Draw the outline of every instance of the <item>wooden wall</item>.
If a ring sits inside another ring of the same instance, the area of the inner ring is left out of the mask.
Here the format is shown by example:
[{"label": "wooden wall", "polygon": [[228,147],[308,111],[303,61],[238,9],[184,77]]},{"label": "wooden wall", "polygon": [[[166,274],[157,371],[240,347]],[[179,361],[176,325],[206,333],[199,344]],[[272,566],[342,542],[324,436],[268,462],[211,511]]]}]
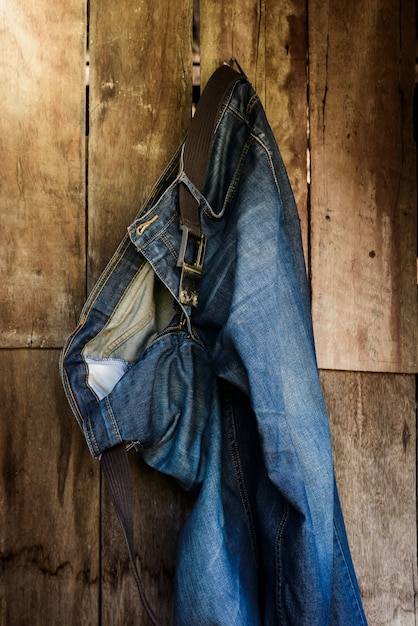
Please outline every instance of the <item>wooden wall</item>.
[{"label": "wooden wall", "polygon": [[[135,590],[115,517],[102,484],[98,464],[91,459],[65,399],[58,374],[59,349],[76,322],[85,298],[186,129],[190,118],[192,83],[192,0],[169,2],[46,0],[5,0],[1,3],[0,194],[1,249],[0,328],[0,623],[5,626],[146,624]],[[201,81],[203,85],[219,62],[236,55],[259,93],[282,152],[299,206],[312,290],[312,304],[321,377],[331,421],[336,472],[355,563],[370,625],[412,626],[417,622],[414,594],[416,576],[416,438],[415,411],[416,331],[416,233],[415,158],[412,131],[415,40],[413,0],[364,0],[318,3],[295,0],[200,0]],[[170,622],[175,536],[190,508],[190,499],[173,483],[133,460],[140,564],[150,599],[165,623]],[[86,93],[86,45],[89,49],[89,89]]]}]

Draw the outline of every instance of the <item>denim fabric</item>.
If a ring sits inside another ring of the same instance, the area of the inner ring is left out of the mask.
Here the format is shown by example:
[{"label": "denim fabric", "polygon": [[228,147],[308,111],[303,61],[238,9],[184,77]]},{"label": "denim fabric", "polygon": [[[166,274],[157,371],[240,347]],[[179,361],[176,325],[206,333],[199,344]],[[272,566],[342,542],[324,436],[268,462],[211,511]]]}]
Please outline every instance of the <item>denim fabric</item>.
[{"label": "denim fabric", "polygon": [[[78,325],[62,352],[61,371],[66,392],[93,456],[100,458],[102,451],[122,442],[134,444],[148,465],[175,477],[185,489],[196,492],[196,503],[179,536],[175,580],[175,624],[186,626],[276,626],[366,625],[334,479],[328,421],[316,365],[309,298],[297,210],[281,157],[260,102],[249,82],[240,81],[223,103],[202,194],[191,184],[183,169],[181,147],[162,176],[86,302]],[[176,265],[181,238],[178,209],[178,185],[186,185],[200,205],[201,227],[208,241],[197,310],[178,304],[180,270]]]}]

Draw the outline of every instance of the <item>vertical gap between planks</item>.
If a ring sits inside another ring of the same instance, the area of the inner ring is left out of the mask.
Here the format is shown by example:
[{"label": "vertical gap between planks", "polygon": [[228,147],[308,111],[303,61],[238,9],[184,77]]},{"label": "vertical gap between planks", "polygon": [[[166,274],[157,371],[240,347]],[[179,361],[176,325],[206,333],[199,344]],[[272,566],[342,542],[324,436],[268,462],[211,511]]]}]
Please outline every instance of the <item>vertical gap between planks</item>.
[{"label": "vertical gap between planks", "polygon": [[[89,251],[89,239],[88,235],[89,227],[88,221],[89,195],[89,141],[90,119],[90,0],[86,0],[86,9],[85,58],[85,175],[85,277],[85,299],[88,295],[88,273]],[[102,504],[103,500],[102,479],[102,473],[100,467],[98,480],[99,498],[98,533],[98,583],[97,606],[97,620],[98,626],[102,626],[102,605],[103,591],[102,580],[103,566],[102,543]]]},{"label": "vertical gap between planks", "polygon": [[311,236],[311,155],[310,117],[310,80],[309,31],[309,0],[307,0],[305,5],[306,23],[306,142],[306,174],[307,196],[306,200],[307,220],[307,249],[306,253],[308,280],[310,295],[312,301],[312,285]]},{"label": "vertical gap between planks", "polygon": [[89,183],[89,139],[90,117],[90,60],[90,0],[86,0],[86,35],[85,66],[86,74],[85,97],[85,296],[87,299],[88,279],[89,242],[88,233],[88,203],[89,191],[88,187]]}]

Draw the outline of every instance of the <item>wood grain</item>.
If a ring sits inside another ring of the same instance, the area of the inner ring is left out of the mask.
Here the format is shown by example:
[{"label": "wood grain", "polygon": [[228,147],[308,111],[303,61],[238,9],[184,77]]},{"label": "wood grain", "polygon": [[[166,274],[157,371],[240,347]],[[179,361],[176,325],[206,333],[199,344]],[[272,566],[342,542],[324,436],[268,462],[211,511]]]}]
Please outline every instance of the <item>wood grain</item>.
[{"label": "wood grain", "polygon": [[192,84],[192,5],[184,0],[174,3],[139,3],[134,0],[124,0],[122,4],[106,0],[91,3],[90,26],[90,106],[88,224],[88,271],[90,288],[113,253],[149,192],[176,149],[187,128],[191,118]]},{"label": "wood grain", "polygon": [[330,418],[337,480],[350,543],[369,625],[412,626],[416,625],[415,583],[417,579],[416,492],[416,448],[415,385],[414,376],[387,374],[339,372],[321,372],[321,378]]},{"label": "wood grain", "polygon": [[[86,3],[79,0],[56,3],[3,0],[1,7],[0,69],[3,80],[0,122],[0,225],[1,229],[0,368],[0,623],[5,626],[147,624],[137,596],[119,526],[99,476],[99,464],[92,460],[63,394],[58,375],[58,350],[35,347],[58,348],[74,327],[87,290],[91,287],[188,127],[192,93],[192,0],[175,2],[90,1],[90,83],[88,164],[85,158],[85,117]],[[309,3],[266,0],[201,0],[202,85],[221,61],[236,55],[259,93],[288,170],[300,212],[313,289],[313,309],[320,366],[374,371],[378,373],[324,371],[320,372],[330,416],[336,471],[349,537],[370,626],[414,626],[414,582],[417,578],[416,519],[415,389],[413,376],[386,372],[413,372],[416,365],[416,220],[414,148],[412,138],[412,98],[414,55],[414,9],[412,0]],[[135,500],[138,561],[149,599],[163,622],[170,623],[172,608],[172,578],[177,534],[193,503],[171,480],[148,469],[131,453]],[[309,138],[311,150],[311,185],[306,177],[306,147]],[[86,164],[88,168],[88,205],[86,201]],[[309,137],[306,114],[309,105]]]},{"label": "wood grain", "polygon": [[312,4],[309,9],[309,87],[311,160],[312,164],[311,200],[312,282],[313,314],[319,364],[321,368],[389,372],[416,372],[417,363],[416,242],[415,153],[413,141],[412,114],[414,78],[414,6],[410,1],[331,2]]},{"label": "wood grain", "polygon": [[0,350],[0,392],[2,400],[0,410],[0,621],[3,626],[43,626],[47,624],[63,624],[70,626],[98,624],[99,578],[99,465],[91,459],[64,395],[58,373],[58,352],[54,350],[25,350]]},{"label": "wood grain", "polygon": [[306,23],[306,3],[299,0],[288,0],[278,3],[272,0],[257,1],[253,0],[228,0],[221,3],[214,0],[200,0],[201,29],[201,47],[202,87],[206,84],[209,77],[218,65],[232,57],[236,57],[261,99],[287,169],[301,219],[306,260],[308,261],[308,195],[306,158],[307,144],[307,117],[306,64],[307,46]]},{"label": "wood grain", "polygon": [[[175,3],[142,3],[126,0],[121,5],[107,0],[100,3],[91,3],[90,26],[90,90],[88,271],[90,288],[110,258],[147,195],[183,138],[191,118],[192,102],[192,4],[183,0]],[[137,464],[134,452],[132,460],[136,507],[138,563],[149,600],[164,623],[170,623],[172,610],[172,580],[177,534],[187,510],[187,499],[171,481]],[[102,593],[101,624],[106,625],[147,623],[135,586],[118,523],[104,489],[102,505]]]},{"label": "wood grain", "polygon": [[[173,624],[173,577],[178,533],[190,511],[194,501],[192,497],[181,490],[173,480],[147,467],[140,459],[133,450],[130,457],[134,491],[135,540],[138,570],[149,602],[162,624]],[[106,490],[104,490],[102,524],[103,579],[102,624],[108,626],[121,626],[141,624],[148,625],[149,621],[139,598],[127,557],[125,544],[121,535],[120,528]]]},{"label": "wood grain", "polygon": [[2,239],[0,251],[0,271],[2,279],[2,296],[0,302],[0,347],[37,347],[60,346],[77,319],[84,296],[84,207],[85,185],[84,139],[85,57],[86,22],[84,1],[70,0],[59,5],[42,0],[35,4],[26,0],[4,0],[0,7],[0,21],[4,26],[0,42],[0,63],[2,82],[0,127],[0,159],[1,165],[0,224]]},{"label": "wood grain", "polygon": [[307,18],[307,5],[305,1],[297,0],[288,0],[279,3],[274,0],[266,0],[266,39],[265,62],[266,66],[265,93],[265,110],[284,161],[294,194],[300,217],[306,265],[309,266],[309,228],[307,162],[307,36],[306,28]]}]

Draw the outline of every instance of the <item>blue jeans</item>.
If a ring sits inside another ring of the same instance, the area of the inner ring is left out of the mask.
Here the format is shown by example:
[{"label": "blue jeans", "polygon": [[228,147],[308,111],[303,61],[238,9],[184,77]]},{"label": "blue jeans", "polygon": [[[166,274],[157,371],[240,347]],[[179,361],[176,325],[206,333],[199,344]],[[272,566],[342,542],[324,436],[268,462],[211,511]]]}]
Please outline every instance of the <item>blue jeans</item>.
[{"label": "blue jeans", "polygon": [[[328,420],[317,371],[307,282],[296,206],[281,157],[259,99],[248,82],[241,81],[225,101],[216,130],[204,187],[200,193],[183,172],[181,146],[85,303],[78,326],[62,352],[61,371],[67,395],[93,456],[100,458],[101,452],[122,442],[133,444],[149,465],[176,478],[185,489],[196,492],[196,503],[179,536],[175,580],[175,624],[182,626],[276,626],[366,625],[335,483]],[[197,310],[179,304],[180,269],[176,266],[181,237],[178,212],[178,185],[186,185],[199,204],[202,231],[208,238]]]}]

